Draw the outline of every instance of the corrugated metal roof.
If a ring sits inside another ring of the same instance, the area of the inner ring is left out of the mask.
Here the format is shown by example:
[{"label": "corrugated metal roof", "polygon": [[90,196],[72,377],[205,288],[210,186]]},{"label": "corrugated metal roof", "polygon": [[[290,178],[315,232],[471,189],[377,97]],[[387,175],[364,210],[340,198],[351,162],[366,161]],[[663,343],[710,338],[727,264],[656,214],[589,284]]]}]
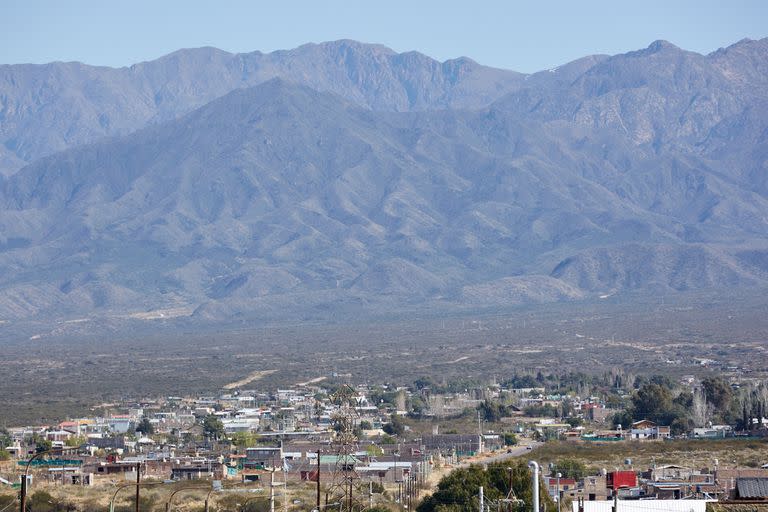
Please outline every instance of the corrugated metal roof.
[{"label": "corrugated metal roof", "polygon": [[362,462],[355,457],[351,455],[321,455],[320,460],[320,464],[335,464],[338,462],[350,463],[355,464],[359,464]]},{"label": "corrugated metal roof", "polygon": [[744,498],[764,498],[768,497],[768,478],[738,478],[736,483],[739,497]]},{"label": "corrugated metal roof", "polygon": [[[705,512],[707,500],[619,500],[619,511],[624,512]],[[606,501],[588,501],[584,502],[584,512],[611,512],[613,504],[612,500]],[[574,501],[572,506],[574,512],[578,511],[578,503]]]}]

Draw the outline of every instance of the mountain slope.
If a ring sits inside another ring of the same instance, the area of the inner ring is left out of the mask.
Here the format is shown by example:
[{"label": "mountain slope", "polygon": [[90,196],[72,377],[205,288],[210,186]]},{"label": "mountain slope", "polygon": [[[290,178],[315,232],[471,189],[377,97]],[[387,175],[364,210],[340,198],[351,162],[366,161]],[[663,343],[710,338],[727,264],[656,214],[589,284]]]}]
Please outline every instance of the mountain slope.
[{"label": "mountain slope", "polygon": [[416,52],[398,54],[385,47],[348,41],[337,41],[320,44],[308,44],[293,50],[268,53],[232,54],[212,48],[181,50],[156,60],[118,69],[60,62],[41,65],[0,65],[0,175],[8,175],[37,158],[106,136],[127,134],[150,124],[175,118],[238,88],[253,86],[278,76],[319,90],[334,92],[360,105],[377,110],[405,111],[450,108],[480,108],[515,88],[523,78],[522,74],[485,67],[465,58],[439,62]]},{"label": "mountain slope", "polygon": [[6,162],[14,169],[28,159],[36,161],[0,180],[0,319],[43,319],[142,315],[144,311],[173,310],[204,320],[284,316],[304,318],[349,312],[392,311],[416,307],[481,307],[588,298],[627,291],[647,292],[759,287],[768,285],[768,92],[768,40],[743,41],[703,57],[662,41],[624,55],[587,57],[553,70],[526,76],[482,67],[466,59],[439,63],[417,53],[397,54],[383,47],[344,41],[267,54],[232,55],[213,49],[181,51],[158,60],[118,70],[70,64],[0,68],[0,129]]},{"label": "mountain slope", "polygon": [[412,304],[506,304],[573,299],[625,290],[669,290],[766,285],[759,263],[768,252],[768,200],[745,186],[724,162],[671,145],[642,144],[609,126],[596,126],[554,119],[527,119],[497,106],[475,112],[457,111],[396,113],[369,110],[338,96],[277,79],[232,92],[182,117],[131,134],[43,158],[3,181],[1,193],[0,318],[18,318],[105,314],[175,307],[194,309],[198,318],[205,319],[342,311],[345,307],[385,310]]}]

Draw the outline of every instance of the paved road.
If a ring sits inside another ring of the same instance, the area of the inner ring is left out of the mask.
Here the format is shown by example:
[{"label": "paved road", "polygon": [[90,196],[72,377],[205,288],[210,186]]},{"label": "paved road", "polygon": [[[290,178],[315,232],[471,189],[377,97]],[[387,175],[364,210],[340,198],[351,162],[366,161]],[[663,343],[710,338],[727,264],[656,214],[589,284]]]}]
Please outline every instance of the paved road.
[{"label": "paved road", "polygon": [[445,467],[435,471],[431,474],[429,482],[429,488],[422,490],[419,497],[421,498],[425,495],[433,491],[440,479],[448,474],[455,469],[468,467],[472,464],[487,464],[499,462],[515,457],[518,457],[531,452],[544,443],[538,442],[525,442],[527,443],[512,447],[510,451],[488,456],[473,457],[469,459],[462,460],[458,465]]},{"label": "paved road", "polygon": [[529,444],[512,447],[510,451],[487,457],[478,460],[477,463],[490,463],[501,462],[507,459],[521,456],[534,450],[543,444],[539,442],[533,442]]},{"label": "paved road", "polygon": [[467,467],[472,464],[487,464],[499,462],[512,458],[521,456],[527,453],[530,453],[538,447],[544,444],[540,442],[532,442],[512,447],[509,452],[503,452],[488,456],[482,455],[463,460],[456,466],[452,469],[459,467]]}]

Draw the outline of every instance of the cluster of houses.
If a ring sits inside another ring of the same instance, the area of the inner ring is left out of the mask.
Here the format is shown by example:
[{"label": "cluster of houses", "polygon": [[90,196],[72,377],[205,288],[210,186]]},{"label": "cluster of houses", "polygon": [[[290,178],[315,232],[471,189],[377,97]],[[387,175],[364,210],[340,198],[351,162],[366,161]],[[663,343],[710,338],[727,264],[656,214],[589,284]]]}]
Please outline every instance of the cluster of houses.
[{"label": "cluster of houses", "polygon": [[[515,405],[505,407],[504,430],[543,440],[556,439],[579,442],[662,441],[670,437],[670,427],[643,420],[624,426],[611,424],[614,413],[601,399],[547,394],[544,388],[503,389],[499,387],[438,394],[427,388],[412,390],[402,388],[386,389],[387,401],[381,400],[382,388],[356,387],[351,406],[358,442],[342,455],[336,441],[335,422],[341,408],[319,384],[265,393],[255,390],[226,391],[216,396],[172,397],[119,404],[101,416],[66,420],[55,425],[8,428],[11,443],[4,448],[12,460],[0,464],[0,485],[16,485],[27,462],[43,444],[52,448],[52,458],[32,462],[31,478],[66,485],[96,485],[141,477],[172,481],[201,479],[258,482],[278,475],[282,482],[329,481],[339,471],[353,471],[363,481],[377,482],[391,489],[427,479],[435,467],[459,463],[464,458],[504,447],[505,435],[485,429],[480,415],[475,432],[441,433],[436,425],[429,435],[405,431],[393,432],[393,418],[407,414],[416,400],[422,405],[419,414],[439,425],[442,418],[512,395]],[[578,482],[564,478],[549,477],[544,480],[553,496],[600,502],[618,494],[622,499],[667,498],[746,498],[768,487],[768,470],[696,469],[665,465],[644,471],[615,471],[587,477]],[[734,434],[729,425],[710,425],[691,431],[692,437],[724,437]],[[531,416],[530,410],[559,412],[545,417]],[[217,431],[214,435],[204,425],[213,418]]]},{"label": "cluster of houses", "polygon": [[[233,479],[245,482],[263,480],[268,473],[279,472],[282,481],[302,481],[332,478],[341,463],[356,472],[359,478],[391,485],[428,477],[435,464],[446,464],[502,445],[502,437],[496,434],[442,434],[437,431],[410,442],[386,434],[384,429],[393,414],[406,414],[395,406],[374,405],[367,397],[365,388],[358,389],[352,408],[359,442],[341,459],[335,441],[334,421],[339,408],[330,398],[318,399],[318,394],[326,390],[311,387],[298,390],[279,390],[270,394],[242,391],[193,398],[171,397],[116,406],[112,415],[67,420],[55,425],[8,428],[11,443],[4,449],[13,460],[0,464],[0,483],[13,484],[42,443],[51,449],[51,456],[32,462],[31,478],[58,484],[90,485],[121,480],[134,481],[139,470],[142,477],[164,480]],[[216,419],[222,435],[206,435],[204,420]]]},{"label": "cluster of houses", "polygon": [[559,478],[550,475],[544,478],[545,485],[550,495],[559,499],[568,497],[573,503],[620,500],[686,500],[764,502],[768,499],[768,469],[740,468],[693,468],[676,465],[662,465],[639,471],[629,469],[609,471],[603,470],[598,474],[586,476],[578,481],[572,478]]}]

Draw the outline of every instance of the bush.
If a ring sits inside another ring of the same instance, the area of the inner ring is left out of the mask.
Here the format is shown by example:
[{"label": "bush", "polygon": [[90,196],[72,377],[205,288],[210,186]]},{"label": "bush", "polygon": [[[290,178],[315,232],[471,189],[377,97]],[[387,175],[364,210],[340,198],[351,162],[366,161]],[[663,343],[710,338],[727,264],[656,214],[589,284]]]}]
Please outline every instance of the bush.
[{"label": "bush", "polygon": [[58,500],[54,499],[52,495],[47,492],[41,490],[35,492],[27,498],[27,510],[35,512],[58,512],[67,510],[67,508],[62,507]]},{"label": "bush", "polygon": [[572,478],[578,480],[582,479],[586,473],[586,467],[581,461],[574,459],[559,459],[553,466],[551,472],[552,475],[556,475],[557,473],[561,473],[563,478]]},{"label": "bush", "polygon": [[[140,510],[152,510],[155,504],[155,500],[147,496],[141,495],[139,502]],[[135,512],[135,498],[131,498],[130,497],[131,501],[130,505],[123,504],[125,505],[115,507],[116,512]]]},{"label": "bush", "polygon": [[[222,512],[227,511],[260,512],[267,512],[269,509],[269,499],[265,496],[260,496],[254,499],[254,496],[234,495],[223,496],[215,501],[215,510]],[[251,498],[251,501],[248,501],[245,505],[246,500]],[[278,509],[277,502],[276,503],[276,509]]]},{"label": "bush", "polygon": [[575,417],[570,417],[566,419],[566,422],[573,428],[580,426],[583,424],[583,420],[581,418]]}]

